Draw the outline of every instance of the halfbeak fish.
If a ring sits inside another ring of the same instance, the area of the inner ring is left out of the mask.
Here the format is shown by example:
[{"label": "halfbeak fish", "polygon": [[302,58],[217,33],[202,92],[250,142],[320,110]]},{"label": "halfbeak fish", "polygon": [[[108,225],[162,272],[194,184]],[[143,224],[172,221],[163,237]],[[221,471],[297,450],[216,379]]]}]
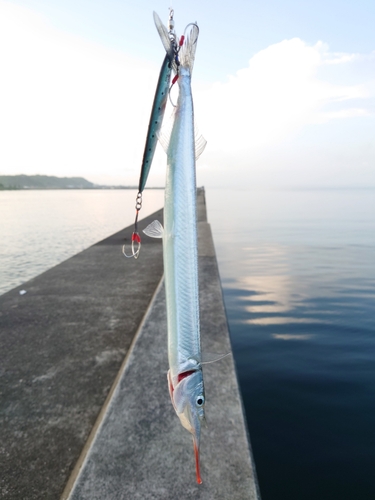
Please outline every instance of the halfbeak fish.
[{"label": "halfbeak fish", "polygon": [[196,159],[205,147],[206,141],[195,134],[193,102],[191,88],[191,78],[199,30],[196,24],[190,24],[186,30],[178,54],[178,73],[179,95],[174,114],[170,137],[160,137],[160,141],[167,153],[167,167],[164,214],[164,229],[157,220],[152,223],[143,231],[151,237],[163,237],[163,251],[166,297],[168,330],[168,350],[169,368],[168,375],[169,391],[173,406],[183,426],[192,434],[195,456],[197,482],[202,483],[199,464],[199,453],[201,425],[204,420],[204,409],[205,401],[201,354],[199,306],[197,234],[196,193]]}]

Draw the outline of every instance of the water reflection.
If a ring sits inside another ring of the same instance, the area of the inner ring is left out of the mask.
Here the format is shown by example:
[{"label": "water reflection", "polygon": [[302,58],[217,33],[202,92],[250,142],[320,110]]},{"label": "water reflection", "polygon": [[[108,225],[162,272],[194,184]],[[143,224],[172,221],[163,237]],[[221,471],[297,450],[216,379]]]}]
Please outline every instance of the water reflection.
[{"label": "water reflection", "polygon": [[247,324],[262,325],[279,325],[286,324],[307,323],[309,324],[314,323],[321,323],[322,321],[316,319],[306,318],[284,317],[265,317],[259,318],[250,319],[246,321]]},{"label": "water reflection", "polygon": [[[375,192],[350,192],[235,193],[235,203],[231,204],[230,195],[214,194],[208,199],[209,216],[213,229],[233,346],[263,500],[277,500],[281,498],[309,500],[339,498],[343,500],[375,498],[375,480],[372,473],[372,465],[375,460],[375,372],[374,368],[375,330]],[[233,241],[237,246],[233,253]]]},{"label": "water reflection", "polygon": [[307,340],[311,339],[313,335],[311,334],[272,334],[272,337],[279,340],[285,340],[283,341],[294,340]]}]

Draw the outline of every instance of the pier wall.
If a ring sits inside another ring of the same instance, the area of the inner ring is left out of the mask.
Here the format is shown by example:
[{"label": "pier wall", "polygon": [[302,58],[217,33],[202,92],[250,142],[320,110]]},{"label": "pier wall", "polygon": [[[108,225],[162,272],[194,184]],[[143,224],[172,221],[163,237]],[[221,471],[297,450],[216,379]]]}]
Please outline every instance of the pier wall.
[{"label": "pier wall", "polygon": [[[232,355],[204,367],[207,427],[202,429],[201,446],[201,470],[203,485],[196,485],[193,447],[190,434],[182,428],[170,402],[167,385],[167,335],[161,241],[142,236],[141,258],[126,260],[120,252],[125,237],[129,243],[132,231],[129,227],[89,248],[30,281],[0,297],[0,497],[6,499],[116,500],[125,499],[259,499],[255,473]],[[204,191],[198,190],[199,259],[202,349],[210,353],[229,352],[230,342],[214,246],[206,214]],[[156,218],[162,222],[162,210],[139,222],[141,230]],[[25,295],[18,294],[21,289],[28,291]]]}]

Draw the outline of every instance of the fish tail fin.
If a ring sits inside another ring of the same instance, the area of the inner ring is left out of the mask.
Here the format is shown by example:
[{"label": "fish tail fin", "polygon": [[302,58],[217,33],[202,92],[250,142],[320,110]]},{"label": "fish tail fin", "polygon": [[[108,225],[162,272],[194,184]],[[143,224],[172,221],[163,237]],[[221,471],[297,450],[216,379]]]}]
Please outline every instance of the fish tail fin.
[{"label": "fish tail fin", "polygon": [[182,66],[189,69],[191,74],[193,69],[196,49],[199,32],[198,24],[194,23],[190,23],[185,29],[183,37],[181,37],[182,43],[181,48],[179,52],[179,60]]},{"label": "fish tail fin", "polygon": [[174,53],[172,43],[167,29],[160,19],[160,18],[155,11],[153,12],[154,22],[160,37],[163,45],[167,53],[168,58],[172,66],[174,71],[177,72],[177,67],[176,63],[174,59]]}]

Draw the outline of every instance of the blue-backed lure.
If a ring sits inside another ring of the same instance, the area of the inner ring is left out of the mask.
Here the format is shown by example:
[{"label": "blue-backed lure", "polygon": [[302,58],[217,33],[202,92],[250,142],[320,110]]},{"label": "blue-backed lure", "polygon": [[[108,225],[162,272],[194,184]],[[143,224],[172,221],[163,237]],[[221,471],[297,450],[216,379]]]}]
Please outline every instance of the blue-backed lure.
[{"label": "blue-backed lure", "polygon": [[[166,54],[162,64],[158,80],[151,112],[146,138],[146,140],[142,162],[135,208],[136,214],[134,225],[134,230],[132,236],[132,253],[128,256],[125,251],[125,244],[123,247],[123,254],[127,257],[131,257],[138,258],[141,245],[141,239],[138,230],[138,216],[142,206],[142,193],[145,187],[152,163],[158,139],[164,116],[169,93],[172,70],[177,70],[176,61],[177,48],[174,30],[173,11],[171,9],[169,19],[169,31],[166,29],[166,39],[164,45],[166,50]],[[158,16],[154,23],[162,24]]]}]

